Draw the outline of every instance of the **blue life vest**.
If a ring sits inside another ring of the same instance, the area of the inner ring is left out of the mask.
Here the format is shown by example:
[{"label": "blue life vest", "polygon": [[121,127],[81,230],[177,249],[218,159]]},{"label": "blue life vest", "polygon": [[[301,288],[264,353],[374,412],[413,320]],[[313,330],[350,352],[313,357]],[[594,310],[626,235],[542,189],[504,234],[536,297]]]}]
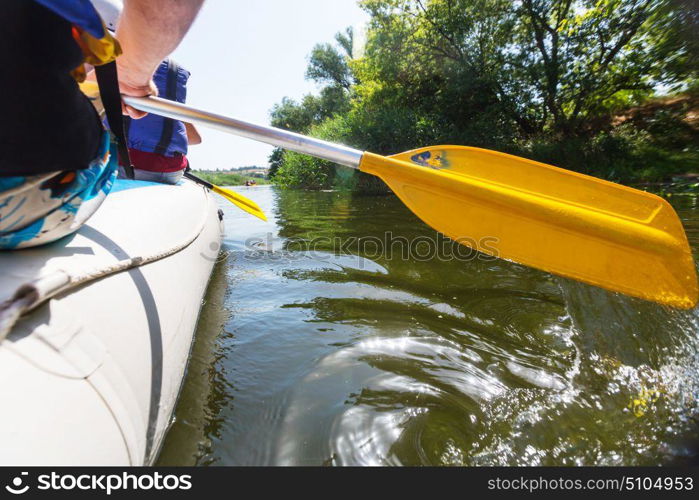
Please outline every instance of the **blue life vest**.
[{"label": "blue life vest", "polygon": [[[151,113],[142,119],[134,120],[127,120],[128,148],[159,154],[170,157],[180,154],[185,155],[187,152],[188,142],[184,124],[180,121],[162,117]],[[190,73],[169,59],[162,62],[153,77],[159,93],[159,97],[177,102],[184,103],[186,99],[186,86]]]}]

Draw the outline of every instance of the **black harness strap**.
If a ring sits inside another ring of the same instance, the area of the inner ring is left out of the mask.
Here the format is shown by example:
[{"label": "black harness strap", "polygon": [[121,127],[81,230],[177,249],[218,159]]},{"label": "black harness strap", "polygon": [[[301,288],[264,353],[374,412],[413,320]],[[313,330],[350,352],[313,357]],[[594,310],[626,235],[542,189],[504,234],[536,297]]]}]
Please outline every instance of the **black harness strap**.
[{"label": "black harness strap", "polygon": [[[177,83],[179,67],[174,60],[170,59],[168,61],[168,72],[166,82],[166,92],[163,98],[174,101],[177,101]],[[165,154],[169,145],[171,142],[175,124],[175,120],[168,118],[164,118],[162,133],[154,152],[161,155]]]},{"label": "black harness strap", "polygon": [[104,65],[96,66],[95,68],[100,94],[107,118],[109,126],[116,139],[120,160],[129,179],[134,179],[134,172],[132,163],[129,155],[126,137],[124,129],[124,122],[122,112],[122,104],[118,81],[116,63],[114,61]]},{"label": "black harness strap", "polygon": [[125,137],[128,139],[130,135],[130,130],[131,122],[132,120],[130,116],[123,116]]}]

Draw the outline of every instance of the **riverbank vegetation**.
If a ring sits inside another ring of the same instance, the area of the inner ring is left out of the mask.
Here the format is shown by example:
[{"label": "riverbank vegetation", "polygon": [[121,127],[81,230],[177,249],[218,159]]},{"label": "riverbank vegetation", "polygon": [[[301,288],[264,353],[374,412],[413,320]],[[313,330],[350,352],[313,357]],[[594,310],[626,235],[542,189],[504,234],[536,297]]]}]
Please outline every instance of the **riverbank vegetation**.
[{"label": "riverbank vegetation", "polygon": [[271,183],[265,177],[257,174],[250,174],[249,172],[231,171],[208,171],[192,170],[192,173],[210,183],[221,186],[229,186],[244,185],[248,182],[254,181],[257,185],[267,184]]},{"label": "riverbank vegetation", "polygon": [[[297,100],[285,98],[271,110],[272,125],[383,154],[391,154],[427,145],[454,144],[495,149],[615,181],[627,183],[662,182],[678,174],[699,171],[699,36],[699,15],[687,0],[365,0],[359,2],[371,17],[366,32],[360,36],[350,29],[337,35],[333,43],[318,44],[311,53],[306,76],[319,84],[319,92]],[[300,154],[275,150],[270,159],[270,176],[281,186],[315,189],[344,188],[365,191],[386,190],[380,180]]]}]

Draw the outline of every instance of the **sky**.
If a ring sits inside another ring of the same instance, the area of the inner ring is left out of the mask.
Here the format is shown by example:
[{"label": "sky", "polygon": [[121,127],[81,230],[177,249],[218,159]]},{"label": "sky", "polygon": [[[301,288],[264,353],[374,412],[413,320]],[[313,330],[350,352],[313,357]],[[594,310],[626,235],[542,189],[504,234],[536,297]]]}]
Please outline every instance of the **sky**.
[{"label": "sky", "polygon": [[[191,73],[188,87],[187,104],[224,115],[255,123],[269,125],[269,110],[285,96],[298,99],[307,93],[318,91],[317,86],[304,78],[309,56],[314,44],[332,42],[335,34],[349,26],[361,28],[369,18],[357,5],[355,0],[207,0],[186,37],[171,56]],[[272,150],[271,146],[198,126],[203,139],[202,144],[190,147],[188,156],[194,169],[226,169],[252,165],[267,166],[267,159]]]}]

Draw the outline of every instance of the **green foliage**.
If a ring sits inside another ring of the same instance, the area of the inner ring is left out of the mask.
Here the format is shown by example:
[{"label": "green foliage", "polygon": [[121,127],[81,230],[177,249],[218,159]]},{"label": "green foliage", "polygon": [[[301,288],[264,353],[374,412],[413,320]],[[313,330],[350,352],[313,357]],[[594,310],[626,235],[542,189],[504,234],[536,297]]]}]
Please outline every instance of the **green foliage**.
[{"label": "green foliage", "polygon": [[246,181],[253,180],[258,184],[269,184],[268,180],[255,176],[225,171],[221,172],[221,171],[214,172],[210,171],[201,171],[193,170],[192,173],[198,177],[212,184],[223,186],[227,186],[244,185]]},{"label": "green foliage", "polygon": [[[335,38],[341,49],[346,52],[343,56],[335,46],[328,44],[314,46],[307,72],[307,77],[325,85],[317,96],[310,94],[305,95],[299,104],[286,96],[281,103],[274,106],[271,112],[271,126],[307,134],[311,129],[336,115],[350,111],[350,90],[354,81],[348,63],[352,51],[353,31],[349,29],[344,33],[338,33]],[[326,169],[321,162],[306,162],[277,148],[272,153],[269,158],[270,172],[268,176],[279,184],[312,189],[324,186],[330,176],[322,171]],[[277,176],[283,163],[288,163],[287,168],[282,170],[282,175]],[[315,175],[311,171],[315,168],[320,169]],[[290,169],[298,169],[293,174]]]},{"label": "green foliage", "polygon": [[275,148],[270,155],[268,160],[269,168],[268,173],[268,177],[270,180],[274,180],[279,169],[282,166],[284,158],[284,151],[279,148]]},{"label": "green foliage", "polygon": [[275,105],[271,112],[271,124],[276,127],[305,133],[313,125],[318,124],[338,113],[347,112],[350,108],[350,101],[348,95],[341,87],[333,86],[322,89],[318,97],[310,94],[303,97],[302,101],[298,103],[292,99],[285,97],[280,104]]},{"label": "green foliage", "polygon": [[[568,168],[625,182],[662,177],[696,167],[697,126],[687,119],[692,109],[656,100],[655,93],[660,88],[696,94],[699,15],[688,0],[424,0],[362,0],[360,5],[371,15],[362,57],[354,59],[356,38],[351,31],[336,36],[335,44],[316,45],[311,55],[307,76],[324,86],[318,96],[306,95],[300,103],[285,98],[272,112],[272,124],[386,155],[431,144],[464,144],[520,154]],[[323,162],[277,151],[273,159],[277,182],[289,187],[376,189],[374,183]],[[625,121],[617,118],[628,110],[647,107],[653,111]]]},{"label": "green foliage", "polygon": [[675,174],[699,170],[699,154],[695,151],[672,151],[658,146],[647,131],[628,126],[621,126],[610,131],[604,131],[589,139],[575,138],[557,141],[538,141],[531,144],[528,149],[520,152],[522,156],[529,157],[549,164],[563,165],[568,169],[622,183],[634,183],[644,181],[656,182],[666,179]]},{"label": "green foliage", "polygon": [[[382,193],[388,192],[386,186],[376,178],[357,171],[336,165],[331,162],[292,152],[287,151],[282,154],[281,165],[276,174],[274,180],[278,185],[291,188],[359,190],[363,192]],[[359,144],[361,149],[368,149],[379,150],[378,144],[374,141],[380,134],[375,134],[368,136],[362,132],[367,128],[366,114],[350,112],[346,116],[339,115],[311,128],[308,132],[312,136],[334,142],[350,142],[354,144]],[[399,137],[395,128],[388,125],[383,130],[390,134],[392,139],[397,141]],[[378,131],[378,127],[372,122],[371,126]],[[405,123],[399,119],[394,123]],[[384,144],[390,144],[390,139]]]},{"label": "green foliage", "polygon": [[311,53],[309,64],[306,74],[306,77],[318,83],[323,83],[333,87],[337,87],[345,89],[349,91],[355,80],[349,66],[348,61],[352,58],[353,44],[354,37],[352,28],[348,28],[344,33],[339,33],[335,36],[338,47],[328,44],[319,44],[314,47]]},{"label": "green foliage", "polygon": [[331,178],[331,170],[332,168],[328,162],[315,158],[289,151],[283,152],[283,164],[278,170],[274,178],[274,182],[281,186],[290,188],[319,189],[326,188]]},{"label": "green foliage", "polygon": [[670,0],[661,3],[654,20],[654,28],[647,31],[648,41],[651,48],[650,58],[662,62],[661,68],[663,72],[659,78],[664,78],[666,83],[674,90],[684,90],[696,86],[699,73],[699,9],[695,0]]}]

